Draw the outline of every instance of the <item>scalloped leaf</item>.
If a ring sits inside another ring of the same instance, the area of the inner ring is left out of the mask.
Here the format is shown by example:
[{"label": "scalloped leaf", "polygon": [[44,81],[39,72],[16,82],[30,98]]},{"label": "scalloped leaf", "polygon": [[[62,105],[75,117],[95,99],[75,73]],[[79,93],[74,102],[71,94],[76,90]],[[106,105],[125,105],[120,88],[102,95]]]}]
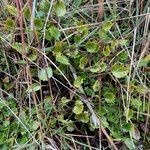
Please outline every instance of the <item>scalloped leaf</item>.
[{"label": "scalloped leaf", "polygon": [[83,103],[79,100],[76,100],[75,105],[73,109],[73,112],[78,115],[79,113],[80,115],[83,111],[84,107]]},{"label": "scalloped leaf", "polygon": [[96,63],[90,67],[89,70],[93,73],[98,73],[100,71],[100,67],[99,67],[98,63]]},{"label": "scalloped leaf", "polygon": [[51,36],[55,38],[57,40],[59,40],[61,34],[60,33],[59,29],[53,26],[49,28],[48,31],[49,31]]},{"label": "scalloped leaf", "polygon": [[9,13],[14,16],[17,16],[17,8],[16,7],[11,5],[7,5],[6,8]]},{"label": "scalloped leaf", "polygon": [[128,123],[124,123],[126,124],[123,124],[121,128],[124,132],[128,132],[132,130],[132,124]]},{"label": "scalloped leaf", "polygon": [[27,55],[30,60],[35,61],[37,58],[37,53],[36,48],[32,47],[31,46],[28,50],[28,51]]},{"label": "scalloped leaf", "polygon": [[74,82],[74,86],[77,88],[81,88],[80,87],[83,82],[83,80],[79,75]]},{"label": "scalloped leaf", "polygon": [[12,44],[12,48],[13,48],[19,52],[21,55],[22,53],[22,44],[17,42],[15,42]]},{"label": "scalloped leaf", "polygon": [[115,99],[115,97],[114,93],[110,92],[106,92],[108,93],[104,94],[104,97],[107,103],[114,103]]},{"label": "scalloped leaf", "polygon": [[4,22],[5,24],[3,25],[7,28],[5,29],[13,29],[15,26],[15,21],[13,19],[9,18],[7,18]]},{"label": "scalloped leaf", "polygon": [[145,66],[149,65],[147,64],[150,63],[150,54],[148,55],[144,58],[140,60],[139,65],[139,67]]},{"label": "scalloped leaf", "polygon": [[63,55],[60,53],[56,53],[56,60],[60,63],[65,65],[69,65],[70,64],[68,58],[64,55]]},{"label": "scalloped leaf", "polygon": [[37,18],[34,19],[34,24],[37,30],[41,30],[43,27],[43,23],[41,19]]},{"label": "scalloped leaf", "polygon": [[34,92],[39,91],[41,87],[38,83],[34,83],[34,84],[29,86],[27,91],[30,92],[32,92],[32,85],[33,87]]},{"label": "scalloped leaf", "polygon": [[116,63],[111,67],[111,71],[113,75],[117,78],[121,78],[126,77],[129,71],[129,68],[124,66],[124,65],[120,63]]},{"label": "scalloped leaf", "polygon": [[79,65],[80,69],[84,69],[85,65],[87,64],[88,60],[86,57],[82,57],[80,60],[80,64]]},{"label": "scalloped leaf", "polygon": [[94,53],[98,52],[99,48],[99,44],[95,41],[88,41],[85,46],[85,48],[86,48],[88,52],[93,53]]},{"label": "scalloped leaf", "polygon": [[99,90],[99,81],[97,79],[93,86],[93,90],[94,92],[98,92]]},{"label": "scalloped leaf", "polygon": [[105,56],[109,56],[110,54],[110,50],[111,52],[110,47],[108,44],[103,51],[103,55]]},{"label": "scalloped leaf", "polygon": [[76,114],[75,119],[84,123],[88,123],[89,121],[89,113],[86,111],[84,111],[84,112],[80,114]]},{"label": "scalloped leaf", "polygon": [[39,79],[43,81],[47,81],[48,79],[46,78],[51,78],[53,74],[52,68],[48,66],[48,67],[44,69],[44,68],[39,71],[38,75]]},{"label": "scalloped leaf", "polygon": [[126,145],[130,150],[134,150],[135,149],[135,145],[134,144],[130,138],[123,138],[124,141]]},{"label": "scalloped leaf", "polygon": [[66,7],[64,3],[63,2],[59,0],[54,6],[54,11],[58,17],[63,17],[66,13]]}]

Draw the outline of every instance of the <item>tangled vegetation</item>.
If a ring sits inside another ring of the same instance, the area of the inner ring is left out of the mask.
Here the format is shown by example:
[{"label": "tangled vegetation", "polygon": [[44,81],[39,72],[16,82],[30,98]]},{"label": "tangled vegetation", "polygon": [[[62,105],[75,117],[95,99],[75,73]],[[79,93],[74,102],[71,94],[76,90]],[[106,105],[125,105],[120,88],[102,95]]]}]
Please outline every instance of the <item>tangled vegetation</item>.
[{"label": "tangled vegetation", "polygon": [[149,7],[150,1],[146,0],[105,0],[32,0],[0,0],[0,7],[0,80],[0,149],[4,150],[11,149],[50,149],[54,150],[81,149],[88,150],[111,149],[150,150],[150,93],[149,89],[150,79],[150,59],[149,46],[150,36],[149,31],[150,11]]}]

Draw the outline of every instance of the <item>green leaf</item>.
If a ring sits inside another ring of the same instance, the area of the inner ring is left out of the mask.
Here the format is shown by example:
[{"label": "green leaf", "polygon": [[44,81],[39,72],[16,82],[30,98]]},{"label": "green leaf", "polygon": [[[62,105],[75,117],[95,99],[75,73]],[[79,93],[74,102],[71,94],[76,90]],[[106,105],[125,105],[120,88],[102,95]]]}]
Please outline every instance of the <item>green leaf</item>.
[{"label": "green leaf", "polygon": [[63,48],[65,45],[65,43],[63,42],[56,42],[55,45],[54,50],[57,55],[58,52],[58,54],[62,52]]},{"label": "green leaf", "polygon": [[116,63],[111,67],[111,71],[113,75],[117,78],[121,78],[126,77],[129,71],[129,68],[124,66],[125,65],[118,63]]},{"label": "green leaf", "polygon": [[40,70],[39,71],[38,75],[39,79],[43,81],[47,81],[49,77],[50,78],[51,78],[53,74],[52,68],[48,66],[48,68],[47,66],[44,70],[44,68]]},{"label": "green leaf", "polygon": [[133,142],[132,144],[132,140],[129,138],[125,138],[123,139],[127,147],[131,150],[135,150],[135,146]]},{"label": "green leaf", "polygon": [[104,128],[108,128],[109,126],[109,122],[108,124],[107,120],[105,116],[102,116],[102,126],[103,124]]},{"label": "green leaf", "polygon": [[[70,47],[69,49],[65,51],[65,54],[71,58],[80,58],[81,56],[78,49],[73,50],[75,49]],[[79,62],[74,62],[77,64]]]},{"label": "green leaf", "polygon": [[50,116],[50,112],[51,113],[53,108],[51,103],[52,97],[51,96],[47,96],[44,100],[44,109],[48,116],[49,114]]},{"label": "green leaf", "polygon": [[132,98],[131,101],[132,106],[137,109],[139,109],[142,105],[142,101],[139,99]]},{"label": "green leaf", "polygon": [[21,65],[27,64],[26,63],[26,61],[24,60],[18,60],[18,62],[17,63]]},{"label": "green leaf", "polygon": [[41,19],[37,18],[34,19],[34,24],[36,28],[36,30],[41,30],[43,27],[43,23]]},{"label": "green leaf", "polygon": [[67,127],[67,130],[71,132],[75,130],[75,126],[72,120],[67,120],[69,121],[65,121],[67,122],[65,123]]},{"label": "green leaf", "polygon": [[16,42],[12,44],[12,48],[13,48],[19,52],[21,55],[22,53],[22,44],[17,42]]},{"label": "green leaf", "polygon": [[99,67],[98,63],[95,63],[94,65],[89,68],[89,70],[93,73],[98,73],[100,70],[100,65]]},{"label": "green leaf", "polygon": [[87,86],[87,87],[84,88],[85,91],[87,96],[92,96],[93,92],[93,90]]},{"label": "green leaf", "polygon": [[[82,38],[86,37],[88,35],[89,31],[88,25],[86,25],[82,22],[84,21],[78,21],[77,23],[76,21],[76,26],[81,26],[77,28],[77,32],[78,30],[80,34],[81,33],[82,34]],[[82,26],[83,25],[85,26]]]},{"label": "green leaf", "polygon": [[99,73],[100,71],[103,72],[105,71],[107,67],[106,63],[102,61],[102,62],[99,63],[101,64],[96,63],[90,67],[89,66],[89,70],[93,73]]},{"label": "green leaf", "polygon": [[85,65],[87,64],[88,60],[86,57],[82,57],[80,60],[80,64],[79,65],[80,69],[84,69]]},{"label": "green leaf", "polygon": [[62,97],[60,103],[61,108],[62,107],[66,106],[69,101],[70,103],[70,99],[65,98],[67,97]]},{"label": "green leaf", "polygon": [[45,39],[49,41],[51,41],[53,37],[52,36],[50,32],[49,33],[49,29],[46,29],[45,35]]},{"label": "green leaf", "polygon": [[55,128],[57,120],[57,118],[51,118],[49,121],[50,126],[51,128]]},{"label": "green leaf", "polygon": [[99,30],[99,35],[100,39],[104,41],[106,43],[110,41],[111,40],[107,33],[107,32],[102,29]]},{"label": "green leaf", "polygon": [[123,124],[121,128],[124,132],[128,132],[132,130],[132,124],[128,123],[124,123],[126,124]]},{"label": "green leaf", "polygon": [[3,107],[5,107],[4,103],[1,101],[0,102],[0,109],[1,111]]},{"label": "green leaf", "polygon": [[75,130],[74,125],[75,124],[71,124],[67,125],[67,131],[70,131],[71,132]]},{"label": "green leaf", "polygon": [[106,102],[110,103],[114,103],[115,101],[115,97],[114,93],[110,92],[108,92],[104,94],[104,99],[105,97]]},{"label": "green leaf", "polygon": [[9,13],[14,16],[17,16],[17,8],[11,5],[7,5],[6,8]]},{"label": "green leaf", "polygon": [[13,19],[9,18],[8,17],[6,21],[5,19],[5,23],[4,26],[9,29],[13,29],[15,27],[15,23]]},{"label": "green leaf", "polygon": [[51,78],[53,74],[52,68],[48,66],[46,69],[48,78]]},{"label": "green leaf", "polygon": [[42,0],[40,3],[40,10],[42,10],[42,12],[47,13],[48,13],[50,7],[50,3],[49,0]]},{"label": "green leaf", "polygon": [[32,86],[34,87],[33,88],[34,92],[35,92],[41,89],[41,87],[38,83],[34,83],[34,84],[29,86],[28,90],[26,91],[31,92],[32,92]]},{"label": "green leaf", "polygon": [[104,22],[103,24],[102,31],[103,29],[106,33],[107,32],[112,28],[113,24],[112,22]]},{"label": "green leaf", "polygon": [[118,56],[120,61],[124,61],[128,59],[128,53],[125,51],[122,52],[118,55],[120,56]]},{"label": "green leaf", "polygon": [[119,129],[121,128],[116,127],[118,128],[113,128],[115,129],[111,130],[111,133],[115,139],[121,140],[122,136],[122,134]]},{"label": "green leaf", "polygon": [[111,48],[114,49],[114,48],[119,46],[120,45],[124,46],[125,45],[126,45],[128,41],[124,39],[115,39],[113,40],[112,40],[111,44]]},{"label": "green leaf", "polygon": [[78,34],[74,36],[74,42],[77,44],[79,44],[82,38],[80,34]]},{"label": "green leaf", "polygon": [[74,85],[76,88],[80,88],[81,84],[83,83],[83,79],[79,76],[75,79],[74,84]]},{"label": "green leaf", "polygon": [[74,6],[77,7],[78,7],[82,4],[83,0],[74,0],[73,3]]},{"label": "green leaf", "polygon": [[68,58],[66,56],[59,53],[56,53],[56,60],[60,63],[65,65],[69,65],[70,64]]},{"label": "green leaf", "polygon": [[118,42],[118,44],[123,46],[128,44],[128,40],[124,39],[119,39]]},{"label": "green leaf", "polygon": [[139,67],[145,66],[149,65],[147,64],[150,63],[150,55],[147,55],[143,60],[142,58],[139,64]]},{"label": "green leaf", "polygon": [[84,112],[80,114],[76,114],[75,117],[75,119],[84,123],[88,123],[89,121],[89,113],[85,111]]},{"label": "green leaf", "polygon": [[58,115],[57,117],[58,121],[62,122],[63,124],[64,120],[64,115],[60,114],[62,115]]},{"label": "green leaf", "polygon": [[94,92],[98,92],[99,90],[99,81],[97,79],[93,86],[93,90]]},{"label": "green leaf", "polygon": [[147,86],[143,85],[139,86],[141,85],[137,86],[134,86],[134,88],[137,92],[141,94],[145,94],[149,91]]},{"label": "green leaf", "polygon": [[76,100],[75,105],[73,109],[73,112],[78,115],[79,114],[81,114],[82,113],[84,108],[83,104],[80,100]]},{"label": "green leaf", "polygon": [[36,48],[31,47],[28,49],[27,56],[30,60],[35,61],[37,58],[37,53]]},{"label": "green leaf", "polygon": [[50,33],[52,36],[53,37],[57,40],[59,40],[61,34],[60,33],[59,29],[53,26],[48,29]]},{"label": "green leaf", "polygon": [[85,46],[85,48],[86,48],[88,52],[93,53],[94,53],[98,52],[99,48],[99,44],[95,41],[88,41]]},{"label": "green leaf", "polygon": [[102,61],[100,64],[101,70],[101,72],[104,72],[105,71],[107,67],[106,63]]},{"label": "green leaf", "polygon": [[32,126],[32,128],[35,132],[39,127],[39,123],[36,121],[34,121],[31,126]]},{"label": "green leaf", "polygon": [[108,44],[103,51],[103,55],[105,56],[109,56],[110,54],[110,48]]},{"label": "green leaf", "polygon": [[113,49],[117,46],[118,46],[117,40],[115,39],[111,41],[111,49]]},{"label": "green leaf", "polygon": [[26,133],[22,138],[18,139],[17,143],[21,144],[21,145],[25,144],[28,140],[28,137]]},{"label": "green leaf", "polygon": [[29,21],[31,17],[30,11],[28,7],[27,6],[24,10],[24,17]]},{"label": "green leaf", "polygon": [[54,6],[54,11],[58,17],[63,17],[66,13],[66,7],[64,3],[63,2],[59,0]]},{"label": "green leaf", "polygon": [[7,120],[3,122],[3,126],[6,127],[10,125],[10,121],[7,121]]},{"label": "green leaf", "polygon": [[132,109],[129,109],[129,110],[127,115],[129,116],[127,116],[129,120],[132,119],[134,114]]}]

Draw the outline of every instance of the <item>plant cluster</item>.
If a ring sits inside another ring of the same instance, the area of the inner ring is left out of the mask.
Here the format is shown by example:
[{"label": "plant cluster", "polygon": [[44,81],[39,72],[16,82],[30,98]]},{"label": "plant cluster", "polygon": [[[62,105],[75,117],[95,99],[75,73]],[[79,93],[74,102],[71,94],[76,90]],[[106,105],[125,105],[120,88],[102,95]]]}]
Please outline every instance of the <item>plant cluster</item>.
[{"label": "plant cluster", "polygon": [[149,46],[150,35],[148,31],[149,19],[149,14],[148,10],[149,1],[129,1],[63,0],[43,0],[39,1],[35,0],[31,3],[28,1],[11,1],[2,0],[0,15],[1,19],[0,28],[0,107],[0,149],[38,149],[38,147],[45,149],[107,149],[111,148],[118,149],[147,149],[150,141],[150,126],[149,119],[150,115],[149,66],[150,61]]}]

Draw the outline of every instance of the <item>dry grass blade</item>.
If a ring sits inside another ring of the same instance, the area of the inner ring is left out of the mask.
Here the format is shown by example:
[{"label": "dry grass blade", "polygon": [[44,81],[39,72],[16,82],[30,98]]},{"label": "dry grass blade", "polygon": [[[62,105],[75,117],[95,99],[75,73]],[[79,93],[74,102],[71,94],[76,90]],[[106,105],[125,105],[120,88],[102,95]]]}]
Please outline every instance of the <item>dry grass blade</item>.
[{"label": "dry grass blade", "polygon": [[103,4],[103,0],[98,0],[98,17],[101,19],[103,16],[103,9],[104,11]]}]

